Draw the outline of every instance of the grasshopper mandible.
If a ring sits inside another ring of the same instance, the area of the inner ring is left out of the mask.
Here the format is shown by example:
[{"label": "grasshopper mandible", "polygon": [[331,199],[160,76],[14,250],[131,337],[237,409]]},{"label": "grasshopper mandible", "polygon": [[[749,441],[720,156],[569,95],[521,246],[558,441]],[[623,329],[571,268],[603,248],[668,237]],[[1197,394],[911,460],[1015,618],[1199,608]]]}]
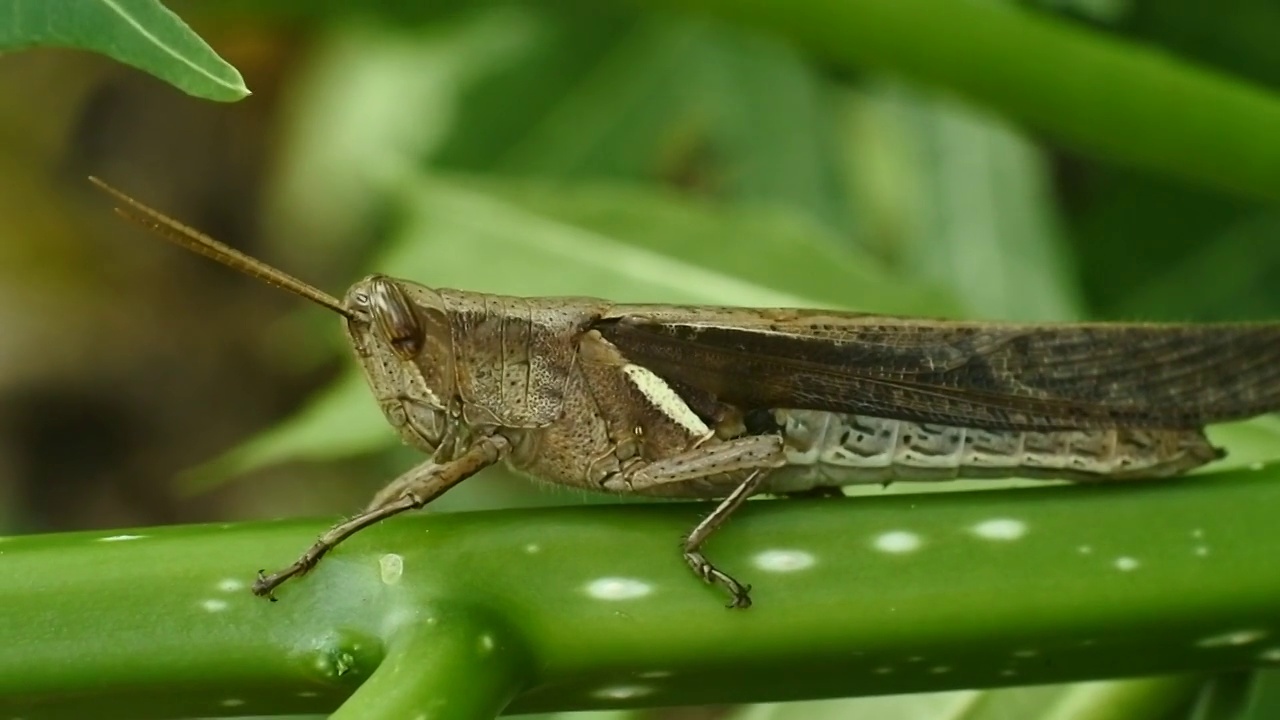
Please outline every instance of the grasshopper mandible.
[{"label": "grasshopper mandible", "polygon": [[355,283],[341,300],[207,237],[91,177],[122,204],[116,212],[187,248],[341,314],[350,342],[380,409],[405,443],[430,456],[379,491],[363,512],[333,527],[288,568],[258,577],[252,592],[269,598],[280,583],[306,572],[345,538],[383,519],[424,506],[465,479],[498,462],[550,482],[609,492],[721,501],[684,539],[683,557],[699,578],[728,590],[733,608],[750,606],[750,588],[710,563],[700,550],[706,539],[752,495],[824,492],[860,482],[1022,477],[1084,481],[1131,480],[1175,476],[1224,456],[1204,435],[1204,426],[1280,410],[1280,324],[1013,324],[949,321],[818,310],[619,304],[589,297],[521,298],[435,288],[375,274]]}]

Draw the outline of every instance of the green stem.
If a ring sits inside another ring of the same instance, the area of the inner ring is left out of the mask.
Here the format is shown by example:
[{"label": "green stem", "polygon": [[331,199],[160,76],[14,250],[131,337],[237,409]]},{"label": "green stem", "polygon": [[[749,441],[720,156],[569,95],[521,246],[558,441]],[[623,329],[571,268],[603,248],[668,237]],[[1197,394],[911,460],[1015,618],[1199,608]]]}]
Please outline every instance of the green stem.
[{"label": "green stem", "polygon": [[395,632],[388,655],[370,677],[332,717],[336,720],[393,720],[423,716],[438,720],[475,720],[496,717],[528,680],[527,654],[518,636],[503,628],[502,623],[471,606],[454,609],[438,606],[425,613],[415,613]]},{"label": "green stem", "polygon": [[812,53],[845,67],[886,71],[959,93],[1076,149],[1111,160],[1263,198],[1280,199],[1280,137],[1272,130],[1280,124],[1280,99],[1261,87],[1178,60],[1174,57],[1011,3],[938,0],[689,0],[679,3],[656,0],[656,4],[685,11],[699,10],[760,27],[792,39]]},{"label": "green stem", "polygon": [[321,521],[230,525],[17,537],[0,542],[0,709],[20,718],[175,717],[332,711],[351,697],[343,715],[404,717],[410,708],[456,707],[451,717],[482,718],[504,706],[521,712],[821,698],[1183,673],[1207,673],[1273,663],[1280,657],[1280,577],[1266,548],[1280,544],[1280,473],[1274,468],[1144,484],[1053,487],[824,500],[751,502],[707,547],[710,558],[754,587],[755,606],[748,611],[727,611],[722,593],[695,580],[678,557],[677,542],[708,508],[705,504],[593,507],[424,515],[390,521],[355,536],[304,578],[281,587],[276,604],[252,596],[246,587],[258,569],[287,563],[325,526]]}]

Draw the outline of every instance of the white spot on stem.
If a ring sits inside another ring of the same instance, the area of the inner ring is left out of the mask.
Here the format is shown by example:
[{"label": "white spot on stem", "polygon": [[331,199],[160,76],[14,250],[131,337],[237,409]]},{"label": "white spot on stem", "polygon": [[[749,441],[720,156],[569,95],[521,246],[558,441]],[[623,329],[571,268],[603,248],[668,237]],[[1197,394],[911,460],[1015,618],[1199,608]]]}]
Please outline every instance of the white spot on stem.
[{"label": "white spot on stem", "polygon": [[654,690],[650,687],[637,685],[619,685],[599,689],[593,693],[596,698],[622,700],[640,697],[651,694]]},{"label": "white spot on stem", "polygon": [[240,591],[245,587],[245,583],[241,580],[236,578],[226,578],[217,582],[217,589],[223,592],[230,593]]},{"label": "white spot on stem", "polygon": [[918,534],[907,531],[890,531],[876,537],[874,543],[876,548],[884,552],[899,554],[912,552],[918,549],[922,544],[922,539]]},{"label": "white spot on stem", "polygon": [[1117,558],[1114,562],[1114,566],[1119,570],[1125,572],[1136,570],[1141,565],[1140,561],[1135,558],[1128,556],[1124,556]]},{"label": "white spot on stem", "polygon": [[1258,642],[1268,635],[1267,630],[1257,629],[1243,629],[1201,639],[1195,644],[1199,647],[1211,648],[1241,646]]},{"label": "white spot on stem", "polygon": [[403,557],[395,553],[388,553],[381,556],[379,560],[380,577],[383,583],[387,585],[395,585],[402,579],[404,566]]},{"label": "white spot on stem", "polygon": [[1028,527],[1025,522],[1010,518],[997,518],[978,523],[971,528],[972,532],[978,537],[989,540],[1004,541],[1018,540],[1026,534]]},{"label": "white spot on stem", "polygon": [[633,599],[645,596],[651,593],[653,588],[651,584],[638,580],[629,578],[607,577],[591,581],[586,587],[587,594],[598,599],[615,601]]},{"label": "white spot on stem", "polygon": [[753,558],[753,563],[762,570],[776,572],[792,572],[807,569],[816,564],[816,558],[808,552],[797,550],[776,549],[761,552]]}]

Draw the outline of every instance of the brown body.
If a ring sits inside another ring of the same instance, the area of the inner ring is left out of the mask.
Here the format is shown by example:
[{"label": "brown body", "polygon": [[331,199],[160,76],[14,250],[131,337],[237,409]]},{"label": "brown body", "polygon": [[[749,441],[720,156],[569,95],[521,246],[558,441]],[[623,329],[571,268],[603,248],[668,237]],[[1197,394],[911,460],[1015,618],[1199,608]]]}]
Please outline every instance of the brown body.
[{"label": "brown body", "polygon": [[[409,282],[376,277],[357,285],[347,299],[350,305],[381,283],[393,284],[435,339],[416,356],[399,359],[367,331],[377,324],[351,323],[349,331],[380,405],[407,444],[434,453],[450,427],[461,448],[471,435],[501,433],[512,441],[509,465],[540,480],[594,489],[689,497],[724,497],[751,471],[727,455],[728,473],[707,465],[697,477],[657,483],[624,483],[629,470],[752,435],[777,436],[785,461],[767,474],[755,492],[788,493],[854,483],[975,477],[1032,477],[1079,480],[1130,479],[1176,475],[1220,457],[1203,435],[1202,424],[1246,415],[1277,398],[1256,392],[1258,374],[1271,379],[1280,357],[1280,331],[1272,329],[1269,345],[1244,344],[1257,362],[1245,376],[1216,374],[1228,344],[1257,336],[1259,326],[1209,326],[1217,353],[1200,353],[1204,366],[1187,365],[1188,354],[1150,340],[1107,363],[1092,359],[1097,384],[1081,389],[1076,382],[1058,394],[1025,385],[1021,376],[985,374],[992,397],[1004,383],[1006,412],[1018,412],[1020,402],[1049,409],[1019,420],[993,420],[994,408],[970,422],[928,423],[908,413],[875,415],[832,410],[832,401],[761,407],[727,402],[710,387],[676,371],[663,378],[627,351],[655,352],[616,327],[618,322],[658,328],[730,327],[745,337],[767,333],[844,343],[847,355],[888,347],[906,328],[897,363],[857,369],[868,376],[905,378],[911,374],[902,361],[926,352],[939,361],[922,365],[937,375],[960,369],[975,377],[973,365],[1008,361],[994,354],[1019,342],[1052,348],[1070,344],[1067,337],[1122,331],[1154,336],[1170,333],[1170,326],[1012,326],[918,321],[848,313],[620,305],[592,298],[520,298],[431,289]],[[1142,389],[1182,403],[1162,422],[1135,392]],[[1237,408],[1195,410],[1194,399],[1212,394],[1232,397]],[[1078,356],[1059,359],[1058,375],[1087,373]],[[1162,372],[1158,359],[1140,356],[1168,352],[1172,366]],[[817,374],[819,359],[782,358],[808,365]],[[964,403],[973,388],[951,386]],[[966,355],[979,343],[989,353]],[[1153,378],[1163,372],[1169,379],[1161,386]],[[445,396],[457,405],[447,413]],[[1203,384],[1178,391],[1188,381]],[[757,427],[746,427],[753,412]],[[768,382],[762,372],[752,382]]]},{"label": "brown body", "polygon": [[1093,481],[1157,478],[1179,474],[1223,456],[1204,436],[1204,426],[1280,410],[1280,324],[1190,325],[1114,324],[1027,325],[942,321],[813,310],[624,305],[593,298],[520,298],[438,289],[375,274],[354,285],[342,301],[259,263],[108,188],[127,207],[120,212],[187,247],[314,301],[344,316],[348,335],[378,404],[405,442],[431,456],[380,491],[364,513],[335,527],[290,568],[259,579],[254,592],[268,596],[282,581],[305,572],[345,538],[372,523],[429,502],[469,476],[499,461],[543,481],[611,492],[725,499],[686,539],[684,557],[698,575],[731,591],[734,607],[749,606],[748,589],[709,563],[698,548],[748,497],[760,493],[794,493],[855,483],[971,477],[1030,477]]}]

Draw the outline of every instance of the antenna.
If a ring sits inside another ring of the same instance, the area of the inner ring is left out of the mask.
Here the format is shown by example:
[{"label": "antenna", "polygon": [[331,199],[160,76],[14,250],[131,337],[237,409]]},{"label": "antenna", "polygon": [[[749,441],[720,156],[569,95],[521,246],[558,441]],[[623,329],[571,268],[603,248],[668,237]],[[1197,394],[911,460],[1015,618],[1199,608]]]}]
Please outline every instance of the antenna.
[{"label": "antenna", "polygon": [[267,264],[232,248],[134,199],[94,176],[90,176],[88,180],[124,205],[115,209],[116,213],[155,232],[175,244],[216,261],[233,269],[321,305],[349,319],[353,317],[351,312],[341,301],[319,289]]}]

